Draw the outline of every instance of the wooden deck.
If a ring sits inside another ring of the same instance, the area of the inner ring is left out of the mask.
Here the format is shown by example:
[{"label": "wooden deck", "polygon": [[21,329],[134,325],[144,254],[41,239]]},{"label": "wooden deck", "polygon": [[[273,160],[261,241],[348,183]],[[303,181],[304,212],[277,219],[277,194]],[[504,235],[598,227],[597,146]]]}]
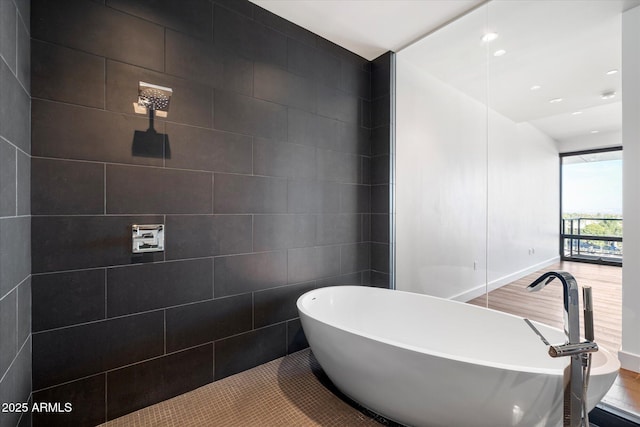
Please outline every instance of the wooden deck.
[{"label": "wooden deck", "polygon": [[[552,284],[540,292],[528,293],[525,288],[543,272],[553,270],[565,270],[574,275],[580,287],[591,286],[593,291],[594,313],[594,326],[596,342],[616,354],[621,345],[621,293],[622,269],[617,267],[571,262],[560,262],[488,293],[488,308],[515,314],[560,328],[563,328],[562,287],[557,284]],[[622,369],[617,380],[603,401],[620,409],[640,416],[640,374]],[[487,307],[487,296],[481,296],[468,302],[475,305]]]}]

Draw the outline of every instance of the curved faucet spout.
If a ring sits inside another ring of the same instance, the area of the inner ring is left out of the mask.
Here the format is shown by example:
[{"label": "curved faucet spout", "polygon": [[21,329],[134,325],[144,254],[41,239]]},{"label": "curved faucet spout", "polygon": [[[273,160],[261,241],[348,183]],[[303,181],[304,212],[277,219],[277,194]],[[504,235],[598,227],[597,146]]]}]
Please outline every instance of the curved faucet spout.
[{"label": "curved faucet spout", "polygon": [[579,296],[577,280],[570,273],[563,271],[550,271],[542,275],[528,286],[527,290],[531,292],[539,291],[555,279],[559,279],[563,286],[564,318],[564,328],[568,343],[572,344],[576,344],[580,342]]}]

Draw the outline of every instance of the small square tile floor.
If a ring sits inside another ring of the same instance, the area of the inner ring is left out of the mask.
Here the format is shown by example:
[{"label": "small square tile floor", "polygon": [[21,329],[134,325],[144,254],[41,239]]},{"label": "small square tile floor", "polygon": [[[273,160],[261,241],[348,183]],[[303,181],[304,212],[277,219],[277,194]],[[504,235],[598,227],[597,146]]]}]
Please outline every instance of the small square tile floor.
[{"label": "small square tile floor", "polygon": [[310,351],[306,349],[218,381],[103,424],[104,427],[194,426],[341,426],[400,426],[359,406],[342,395],[329,381]]}]

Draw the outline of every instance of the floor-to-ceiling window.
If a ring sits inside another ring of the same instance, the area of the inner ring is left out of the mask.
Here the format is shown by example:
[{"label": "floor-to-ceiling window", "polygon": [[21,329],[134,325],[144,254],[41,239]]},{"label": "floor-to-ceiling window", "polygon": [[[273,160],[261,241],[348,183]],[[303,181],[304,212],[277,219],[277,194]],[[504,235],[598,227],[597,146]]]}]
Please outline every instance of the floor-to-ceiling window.
[{"label": "floor-to-ceiling window", "polygon": [[562,259],[568,260],[621,265],[623,254],[622,177],[622,147],[613,148],[566,153],[560,154],[561,168],[561,231],[560,248]]}]

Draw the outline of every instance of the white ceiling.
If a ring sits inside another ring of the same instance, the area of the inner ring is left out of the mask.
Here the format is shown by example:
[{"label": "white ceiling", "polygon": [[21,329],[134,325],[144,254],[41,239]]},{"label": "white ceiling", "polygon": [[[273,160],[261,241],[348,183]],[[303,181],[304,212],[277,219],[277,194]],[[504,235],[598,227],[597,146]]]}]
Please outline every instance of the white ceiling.
[{"label": "white ceiling", "polygon": [[367,59],[372,60],[390,50],[395,52],[479,4],[485,0],[250,0],[257,5],[305,28]]},{"label": "white ceiling", "polygon": [[[435,77],[482,102],[488,102],[490,107],[517,122],[530,122],[557,141],[591,135],[591,131],[614,132],[621,130],[621,73],[607,76],[606,71],[621,68],[621,12],[639,4],[640,0],[495,0],[479,7],[481,0],[251,0],[256,4],[338,44],[368,59],[372,59],[389,50],[412,56],[416,64]],[[500,34],[495,41],[483,44],[479,38],[489,30]],[[604,101],[600,96],[603,91],[616,91],[616,97]],[[495,49],[504,49],[508,52],[502,57],[492,57]],[[563,98],[563,102],[552,104],[547,102],[553,98]],[[530,91],[531,85],[541,85],[538,91]],[[571,115],[575,111],[582,111],[581,115]]]}]

